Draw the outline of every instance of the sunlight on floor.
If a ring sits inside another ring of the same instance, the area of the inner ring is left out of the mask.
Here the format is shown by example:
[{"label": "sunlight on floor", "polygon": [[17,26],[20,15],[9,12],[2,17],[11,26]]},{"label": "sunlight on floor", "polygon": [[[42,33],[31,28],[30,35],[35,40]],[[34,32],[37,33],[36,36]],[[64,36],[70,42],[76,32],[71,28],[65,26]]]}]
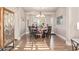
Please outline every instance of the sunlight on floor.
[{"label": "sunlight on floor", "polygon": [[[43,50],[50,50],[50,49],[46,43],[46,41],[43,41],[31,42],[30,41],[26,43],[23,49],[25,51],[30,51]],[[19,50],[20,46],[22,42],[20,42],[19,45],[16,46],[14,50]]]}]

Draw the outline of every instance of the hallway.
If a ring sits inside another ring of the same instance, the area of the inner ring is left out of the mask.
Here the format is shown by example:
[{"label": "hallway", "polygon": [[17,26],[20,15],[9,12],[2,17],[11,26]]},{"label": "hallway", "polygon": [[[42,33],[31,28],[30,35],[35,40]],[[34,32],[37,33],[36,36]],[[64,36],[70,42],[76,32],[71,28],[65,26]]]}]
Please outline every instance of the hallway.
[{"label": "hallway", "polygon": [[72,0],[40,0],[1,0],[0,3],[0,59],[79,59],[79,27],[79,0],[78,1]]},{"label": "hallway", "polygon": [[[65,42],[63,40],[56,36],[54,38],[54,48],[52,50],[48,44],[49,44],[51,43],[47,41],[50,41],[46,39],[33,39],[33,37],[31,41],[29,38],[29,36],[24,35],[21,39],[16,45],[15,43],[15,48],[11,51],[71,51],[71,47],[66,46]],[[17,42],[17,41],[16,40],[16,42]]]},{"label": "hallway", "polygon": [[[1,18],[0,19],[1,23],[0,24],[1,25],[0,28],[1,28],[0,31],[1,32],[0,37],[0,50],[3,51],[1,50],[7,51],[5,50],[9,47],[13,48],[14,47],[14,49],[11,51],[70,51],[72,50],[71,47],[72,49],[71,45],[72,47],[71,39],[78,37],[79,37],[78,34],[79,34],[76,27],[78,27],[79,29],[79,26],[76,26],[79,24],[78,22],[77,24],[78,20],[75,21],[75,18],[76,20],[78,15],[75,13],[79,12],[79,8],[75,8],[63,7],[18,7],[18,8],[16,7],[12,8],[14,7],[7,8],[7,7],[5,8],[0,8],[0,9],[2,13],[0,13]],[[34,36],[41,36],[42,38],[35,39],[33,38],[30,39],[29,34],[33,35]],[[43,40],[43,36],[51,36],[51,38],[50,39],[44,38]],[[57,34],[55,35],[50,35],[52,34]],[[73,27],[72,25],[73,23]],[[16,38],[16,42],[15,40]],[[15,45],[15,47],[13,46]],[[71,12],[73,13],[70,13]]]}]

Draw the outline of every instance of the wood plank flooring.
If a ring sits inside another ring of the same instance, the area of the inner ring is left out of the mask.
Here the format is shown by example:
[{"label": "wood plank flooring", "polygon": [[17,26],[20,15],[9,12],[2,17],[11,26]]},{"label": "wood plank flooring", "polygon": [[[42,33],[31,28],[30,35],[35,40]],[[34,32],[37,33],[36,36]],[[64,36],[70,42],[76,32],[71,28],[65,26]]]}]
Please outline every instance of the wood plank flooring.
[{"label": "wood plank flooring", "polygon": [[16,41],[15,44],[15,48],[11,51],[71,51],[71,47],[70,47],[66,45],[64,40],[63,40],[57,36],[54,36],[54,49],[51,49],[49,45],[50,45],[50,41],[49,43],[50,39],[44,38],[45,39],[40,38],[36,39],[33,38],[29,39],[31,38],[27,35],[24,35],[21,39],[20,41]]}]

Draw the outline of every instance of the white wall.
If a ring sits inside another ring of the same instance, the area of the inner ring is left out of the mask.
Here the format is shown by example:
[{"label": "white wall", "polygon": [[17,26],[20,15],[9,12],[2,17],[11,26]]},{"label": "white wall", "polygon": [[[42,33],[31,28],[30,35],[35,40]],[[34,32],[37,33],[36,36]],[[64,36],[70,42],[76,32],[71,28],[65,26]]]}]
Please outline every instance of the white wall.
[{"label": "white wall", "polygon": [[[60,7],[62,8],[58,8],[56,12],[56,16],[55,25],[55,33],[59,36],[64,40],[65,40],[65,41],[67,45],[71,45],[71,40],[73,37],[74,32],[73,31],[73,21],[74,23],[73,18],[75,16],[71,16],[75,13],[73,13],[71,8],[67,7]],[[63,16],[63,24],[59,25],[56,24],[57,18],[59,16]]]},{"label": "white wall", "polygon": [[79,30],[77,30],[77,22],[79,22],[79,7],[75,7],[71,8],[72,10],[71,9],[72,15],[72,25],[74,25],[70,27],[72,27],[71,31],[72,29],[72,38],[77,37],[79,38]]},{"label": "white wall", "polygon": [[61,25],[56,25],[56,20],[55,23],[55,30],[56,34],[57,34],[62,38],[65,40],[67,41],[65,42],[69,45],[71,45],[71,39],[74,38],[79,38],[79,31],[77,29],[77,22],[79,22],[79,8],[77,7],[67,7],[69,8],[65,7],[67,8],[61,7],[63,8],[58,8],[58,10],[56,12],[56,17],[63,15],[64,19],[63,17],[63,24]]},{"label": "white wall", "polygon": [[74,8],[76,7],[69,7],[71,8],[66,8],[66,39],[67,37],[66,43],[69,45],[71,45],[71,39],[75,38],[79,38],[79,31],[77,29],[77,23],[79,20],[79,8],[78,7]]},{"label": "white wall", "polygon": [[[55,33],[58,35],[64,37],[62,38],[66,38],[66,8],[58,8],[56,12],[56,16],[55,23],[55,27],[54,30],[55,28]],[[57,17],[60,17],[58,16],[63,16],[63,23],[59,25],[57,25]]]},{"label": "white wall", "polygon": [[[56,10],[56,14],[55,27],[55,33],[63,39],[65,40],[67,45],[71,45],[71,39],[73,35],[73,29],[72,16],[72,9],[70,8],[64,7],[60,7],[62,8],[58,8],[57,12]],[[57,18],[59,16],[63,16],[63,24],[59,25],[56,24]]]},{"label": "white wall", "polygon": [[21,8],[19,8],[18,12],[19,10],[19,24],[20,32],[20,36],[24,35],[26,30],[25,25],[26,27],[25,23],[26,24],[25,20],[26,21],[25,17],[25,13],[23,9]]}]

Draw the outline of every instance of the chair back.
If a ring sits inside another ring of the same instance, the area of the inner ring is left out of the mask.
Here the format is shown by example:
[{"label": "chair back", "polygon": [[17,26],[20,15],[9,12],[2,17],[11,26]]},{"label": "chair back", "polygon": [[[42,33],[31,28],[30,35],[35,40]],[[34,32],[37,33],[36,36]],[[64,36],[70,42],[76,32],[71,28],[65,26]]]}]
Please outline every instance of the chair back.
[{"label": "chair back", "polygon": [[29,30],[30,35],[32,32],[32,26],[28,26]]},{"label": "chair back", "polygon": [[51,32],[52,27],[50,26],[48,26],[48,33],[50,36]]}]

